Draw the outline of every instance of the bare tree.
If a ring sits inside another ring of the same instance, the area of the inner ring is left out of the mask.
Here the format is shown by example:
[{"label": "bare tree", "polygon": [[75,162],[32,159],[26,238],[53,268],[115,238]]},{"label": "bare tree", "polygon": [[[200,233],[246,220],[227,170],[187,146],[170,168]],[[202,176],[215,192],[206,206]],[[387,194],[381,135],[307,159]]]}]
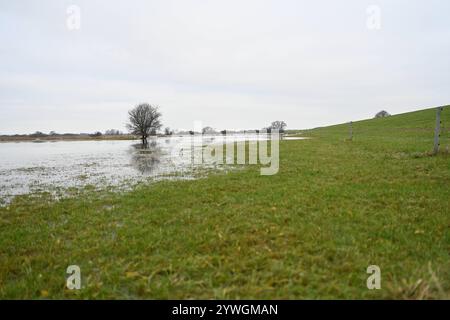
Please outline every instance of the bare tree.
[{"label": "bare tree", "polygon": [[147,140],[148,136],[152,134],[156,134],[156,130],[160,129],[162,125],[160,121],[161,115],[158,106],[153,106],[147,103],[142,103],[137,106],[128,112],[129,116],[129,123],[127,124],[127,128],[132,134],[140,136],[143,144],[147,144]]},{"label": "bare tree", "polygon": [[212,127],[206,126],[208,127],[204,127],[202,130],[202,134],[211,134],[215,133],[215,131]]},{"label": "bare tree", "polygon": [[173,134],[173,131],[169,128],[171,127],[167,127],[164,129],[165,135],[169,136]]},{"label": "bare tree", "polygon": [[268,129],[270,128],[271,129],[270,131],[271,133],[271,130],[278,130],[282,134],[287,126],[287,124],[283,121],[276,121],[272,122],[270,127]]}]

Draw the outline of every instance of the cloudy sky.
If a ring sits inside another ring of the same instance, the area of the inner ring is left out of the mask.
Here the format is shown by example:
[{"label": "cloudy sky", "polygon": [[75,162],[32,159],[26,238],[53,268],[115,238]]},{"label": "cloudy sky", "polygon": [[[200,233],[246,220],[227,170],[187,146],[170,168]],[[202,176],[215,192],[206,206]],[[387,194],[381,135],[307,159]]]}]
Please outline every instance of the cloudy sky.
[{"label": "cloudy sky", "polygon": [[[450,103],[450,1],[398,0],[377,1],[351,0],[342,1],[252,0],[109,1],[103,0],[43,1],[0,1],[0,134],[29,133],[34,131],[85,132],[115,128],[123,130],[127,119],[127,111],[139,102],[147,102],[161,106],[164,125],[174,128],[191,128],[196,120],[218,129],[262,128],[274,120],[285,120],[290,128],[308,128],[370,117],[381,109],[397,113]],[[80,10],[80,20],[71,4]]]}]

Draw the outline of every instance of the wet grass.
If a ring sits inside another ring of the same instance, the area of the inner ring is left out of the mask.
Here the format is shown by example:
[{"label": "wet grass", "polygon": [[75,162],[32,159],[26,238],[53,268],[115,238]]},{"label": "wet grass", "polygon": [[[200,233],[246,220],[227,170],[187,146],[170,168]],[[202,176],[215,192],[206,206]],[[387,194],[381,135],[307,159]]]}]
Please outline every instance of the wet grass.
[{"label": "wet grass", "polygon": [[[443,132],[443,152],[435,157],[429,156],[433,141],[434,109],[354,124],[354,141],[347,141],[348,124],[312,130],[305,133],[314,139],[282,141],[280,145],[280,172],[274,176],[259,176],[259,167],[253,165],[234,172],[220,172],[198,180],[158,182],[150,185],[140,185],[131,191],[123,193],[87,190],[82,195],[57,201],[49,197],[18,196],[8,207],[0,208],[0,297],[7,298],[268,298],[391,298],[406,299],[449,298],[450,286],[450,158],[445,148],[448,131]],[[83,289],[72,291],[65,289],[66,267],[75,264],[81,267]],[[382,290],[368,290],[366,286],[366,267],[373,264],[381,266]],[[450,126],[450,111],[448,107],[443,114],[444,125]]]}]

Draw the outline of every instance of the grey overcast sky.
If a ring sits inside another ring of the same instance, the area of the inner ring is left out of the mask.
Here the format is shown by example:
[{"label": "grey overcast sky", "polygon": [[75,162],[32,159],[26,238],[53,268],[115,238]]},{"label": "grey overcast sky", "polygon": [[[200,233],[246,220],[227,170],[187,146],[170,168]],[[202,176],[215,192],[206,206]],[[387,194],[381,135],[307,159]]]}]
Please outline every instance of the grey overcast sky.
[{"label": "grey overcast sky", "polygon": [[[242,0],[118,1],[94,0],[51,1],[0,0],[0,134],[29,133],[36,131],[87,132],[112,128],[124,130],[128,110],[141,101],[160,105],[165,127],[189,129],[195,120],[218,129],[262,128],[274,120],[285,120],[290,128],[308,128],[371,117],[381,109],[397,113],[450,103],[450,0],[402,0],[372,1],[357,0],[335,1]],[[72,29],[67,26],[68,19],[73,22],[74,13],[66,13],[70,4],[80,7],[80,29]],[[374,11],[366,11],[371,4],[380,8],[380,20],[375,19]]]}]

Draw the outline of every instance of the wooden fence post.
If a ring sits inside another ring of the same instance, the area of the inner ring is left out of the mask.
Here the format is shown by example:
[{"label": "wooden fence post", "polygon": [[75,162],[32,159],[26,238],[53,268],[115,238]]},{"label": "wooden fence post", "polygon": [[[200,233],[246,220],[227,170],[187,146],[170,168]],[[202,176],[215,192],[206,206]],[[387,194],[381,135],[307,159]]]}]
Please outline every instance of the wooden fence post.
[{"label": "wooden fence post", "polygon": [[350,121],[349,124],[349,140],[352,141],[353,139],[353,132],[352,121]]},{"label": "wooden fence post", "polygon": [[440,137],[441,121],[441,112],[443,109],[443,107],[438,107],[436,111],[436,125],[435,129],[434,146],[433,154],[436,155],[437,155],[439,151],[439,147],[440,143],[439,141]]}]

